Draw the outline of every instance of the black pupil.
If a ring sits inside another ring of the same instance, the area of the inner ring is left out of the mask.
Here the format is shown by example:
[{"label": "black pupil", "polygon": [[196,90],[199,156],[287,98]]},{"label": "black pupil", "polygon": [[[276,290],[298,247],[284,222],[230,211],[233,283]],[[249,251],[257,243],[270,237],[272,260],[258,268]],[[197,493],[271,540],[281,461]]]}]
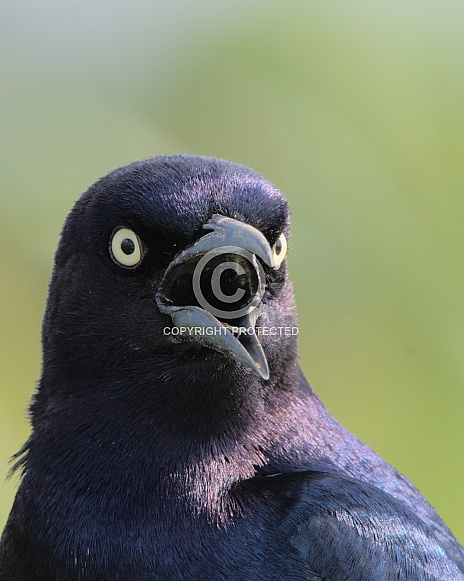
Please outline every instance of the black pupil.
[{"label": "black pupil", "polygon": [[124,254],[128,255],[132,254],[135,250],[135,245],[133,241],[133,240],[127,238],[121,241],[121,249],[124,253]]},{"label": "black pupil", "polygon": [[280,238],[279,238],[276,243],[275,246],[275,253],[277,256],[280,255],[280,254],[282,250],[282,242]]}]

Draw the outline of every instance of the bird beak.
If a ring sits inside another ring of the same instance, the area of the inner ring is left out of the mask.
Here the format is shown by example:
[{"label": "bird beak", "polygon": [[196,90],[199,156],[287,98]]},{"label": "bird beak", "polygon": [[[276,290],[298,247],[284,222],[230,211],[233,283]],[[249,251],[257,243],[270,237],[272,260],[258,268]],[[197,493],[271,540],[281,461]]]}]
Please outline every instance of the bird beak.
[{"label": "bird beak", "polygon": [[265,236],[255,228],[239,221],[216,214],[202,227],[210,232],[178,254],[167,268],[156,297],[158,307],[162,313],[170,315],[173,322],[173,333],[179,340],[197,343],[231,357],[249,367],[266,381],[269,377],[269,369],[264,352],[255,332],[255,325],[265,287],[265,276],[263,268],[257,257],[271,268],[275,268],[273,253]]}]

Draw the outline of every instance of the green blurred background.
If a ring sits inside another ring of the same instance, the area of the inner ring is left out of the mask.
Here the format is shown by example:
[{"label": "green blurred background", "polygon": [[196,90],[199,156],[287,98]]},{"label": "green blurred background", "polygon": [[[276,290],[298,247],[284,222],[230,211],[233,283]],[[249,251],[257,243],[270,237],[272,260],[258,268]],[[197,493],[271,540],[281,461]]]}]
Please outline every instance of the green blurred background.
[{"label": "green blurred background", "polygon": [[367,0],[216,2],[211,0],[62,2],[57,0],[3,0],[0,7],[1,117],[0,290],[0,530],[11,506],[17,479],[4,482],[10,457],[28,436],[26,407],[40,373],[40,325],[53,255],[64,218],[77,196],[99,177],[118,166],[152,155],[181,152],[218,156],[248,165],[265,175],[287,194],[294,215],[289,259],[299,312],[301,364],[333,415],[413,480],[464,542],[464,419],[464,274],[463,270],[464,98],[464,3],[460,0],[371,2]]}]

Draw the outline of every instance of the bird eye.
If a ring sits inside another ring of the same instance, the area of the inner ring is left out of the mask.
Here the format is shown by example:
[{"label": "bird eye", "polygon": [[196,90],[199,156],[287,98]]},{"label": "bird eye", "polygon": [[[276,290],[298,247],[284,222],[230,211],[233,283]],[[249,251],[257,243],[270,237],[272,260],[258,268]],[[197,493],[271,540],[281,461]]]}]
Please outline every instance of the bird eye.
[{"label": "bird eye", "polygon": [[138,236],[132,230],[125,228],[118,228],[113,233],[110,244],[110,248],[112,257],[117,264],[127,267],[133,267],[139,264],[142,257],[141,242]]},{"label": "bird eye", "polygon": [[271,249],[273,254],[275,269],[278,269],[283,261],[286,255],[287,249],[287,242],[285,237],[283,233],[281,233],[276,242]]}]

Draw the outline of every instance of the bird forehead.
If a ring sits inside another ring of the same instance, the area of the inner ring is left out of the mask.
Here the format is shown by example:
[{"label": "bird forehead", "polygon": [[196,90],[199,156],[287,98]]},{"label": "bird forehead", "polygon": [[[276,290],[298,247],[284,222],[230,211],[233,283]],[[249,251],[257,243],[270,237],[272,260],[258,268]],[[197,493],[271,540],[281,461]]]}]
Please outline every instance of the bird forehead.
[{"label": "bird forehead", "polygon": [[272,241],[288,227],[288,209],[286,199],[278,190],[258,174],[240,166],[240,172],[228,166],[224,167],[217,163],[213,167],[165,167],[162,171],[156,167],[157,171],[150,165],[146,167],[130,166],[123,172],[117,170],[95,185],[92,192],[97,216],[108,222],[121,223],[155,232],[165,237],[179,236],[187,240],[197,238],[203,226],[214,214],[221,214],[249,224],[260,230]]}]

